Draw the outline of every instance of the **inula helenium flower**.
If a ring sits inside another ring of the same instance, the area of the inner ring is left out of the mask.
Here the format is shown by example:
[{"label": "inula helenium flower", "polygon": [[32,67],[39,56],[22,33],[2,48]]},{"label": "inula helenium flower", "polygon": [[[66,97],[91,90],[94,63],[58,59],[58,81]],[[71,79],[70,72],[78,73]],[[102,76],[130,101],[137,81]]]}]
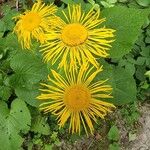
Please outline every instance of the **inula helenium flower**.
[{"label": "inula helenium flower", "polygon": [[54,14],[56,11],[56,7],[53,5],[45,6],[45,4],[41,4],[43,3],[39,0],[35,3],[32,8],[31,11],[28,10],[23,14],[16,17],[14,18],[17,19],[18,19],[18,21],[14,29],[18,37],[19,42],[21,42],[22,47],[25,48],[30,49],[31,43],[31,39],[34,38],[42,43],[45,41],[45,37],[44,35],[45,31],[46,31],[51,27],[53,23],[56,18],[55,19]]},{"label": "inula helenium flower", "polygon": [[62,11],[63,16],[64,14],[64,19],[59,22],[57,28],[52,28],[47,35],[47,40],[48,42],[44,44],[42,49],[41,51],[43,52],[45,61],[51,61],[53,65],[58,59],[59,61],[59,67],[66,67],[67,63],[72,67],[75,67],[82,64],[87,60],[91,63],[96,67],[100,66],[96,60],[95,56],[100,57],[107,57],[108,55],[107,51],[108,51],[111,46],[110,43],[114,41],[110,38],[114,37],[113,32],[114,34],[114,30],[103,27],[99,27],[99,25],[105,21],[105,19],[100,19],[100,11],[95,12],[92,8],[88,13],[82,12],[81,7],[80,5],[74,5],[72,6],[68,6],[68,11],[66,12]]},{"label": "inula helenium flower", "polygon": [[90,67],[86,64],[84,64],[80,69],[78,73],[77,72],[73,70],[69,73],[70,72],[65,71],[65,77],[63,77],[58,73],[53,70],[52,71],[53,77],[48,76],[48,80],[53,84],[41,84],[43,87],[43,89],[39,89],[42,91],[41,95],[37,97],[40,100],[44,102],[40,105],[40,109],[44,111],[46,113],[50,112],[55,115],[56,115],[58,120],[58,123],[62,128],[66,122],[69,121],[70,123],[69,127],[69,131],[73,133],[76,132],[80,133],[81,127],[81,123],[86,133],[88,134],[88,132],[93,133],[94,129],[93,123],[91,122],[97,122],[97,117],[104,118],[107,113],[112,111],[110,110],[115,107],[113,104],[106,102],[103,101],[104,98],[113,98],[110,94],[112,90],[111,86],[104,83],[108,80],[100,81],[98,81],[94,83],[93,80],[97,74],[101,72],[102,68],[96,70],[95,67]]}]

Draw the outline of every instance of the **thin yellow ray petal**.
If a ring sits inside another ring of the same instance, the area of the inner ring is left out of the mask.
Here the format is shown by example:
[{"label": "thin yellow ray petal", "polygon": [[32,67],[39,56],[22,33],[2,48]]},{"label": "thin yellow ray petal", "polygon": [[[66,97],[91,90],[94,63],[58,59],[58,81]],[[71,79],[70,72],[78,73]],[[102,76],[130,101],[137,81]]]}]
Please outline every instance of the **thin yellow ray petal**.
[{"label": "thin yellow ray petal", "polygon": [[64,76],[62,76],[55,71],[56,70],[51,70],[51,71],[53,75],[57,82],[58,81],[60,84],[61,82],[64,86],[68,87],[66,86],[70,86],[69,85],[65,79],[62,77]]},{"label": "thin yellow ray petal", "polygon": [[112,91],[112,87],[109,85],[102,85],[104,86],[95,87],[90,90],[92,94],[99,92],[103,91],[102,92],[108,91],[106,92],[108,92]]},{"label": "thin yellow ray petal", "polygon": [[95,98],[113,98],[113,96],[106,94],[93,94],[92,97]]},{"label": "thin yellow ray petal", "polygon": [[[54,93],[54,91],[57,92],[63,93],[65,92],[61,89],[60,89],[57,87],[52,86],[47,84],[41,83],[40,82],[41,85],[48,88],[47,92],[52,92],[50,91],[51,89]],[[43,91],[46,89],[39,89]]]},{"label": "thin yellow ray petal", "polygon": [[94,79],[96,75],[102,71],[102,67],[101,67],[94,72],[86,79],[85,83],[88,85],[90,84],[93,79]]},{"label": "thin yellow ray petal", "polygon": [[[100,109],[97,110],[97,109],[91,106],[90,109],[90,113],[93,115],[95,115],[103,119],[104,119],[104,117],[106,114]],[[102,112],[103,112],[103,113],[102,114]]]},{"label": "thin yellow ray petal", "polygon": [[90,90],[96,87],[100,86],[109,80],[110,79],[105,79],[107,80],[96,81],[98,82],[93,83],[87,87],[90,89]]},{"label": "thin yellow ray petal", "polygon": [[86,133],[87,136],[88,134],[88,133],[84,120],[82,116],[83,112],[82,115],[80,112],[79,116],[80,114],[80,118],[82,122],[84,129]]},{"label": "thin yellow ray petal", "polygon": [[96,104],[105,106],[110,107],[117,108],[111,103],[99,100],[92,98],[91,104]]},{"label": "thin yellow ray petal", "polygon": [[89,117],[86,111],[84,111],[82,112],[86,122],[90,130],[91,134],[93,134],[94,128],[90,118]]},{"label": "thin yellow ray petal", "polygon": [[60,124],[59,122],[60,126],[64,126],[65,122],[67,122],[67,121],[70,116],[70,112],[65,108],[65,110],[61,116],[60,119]]}]

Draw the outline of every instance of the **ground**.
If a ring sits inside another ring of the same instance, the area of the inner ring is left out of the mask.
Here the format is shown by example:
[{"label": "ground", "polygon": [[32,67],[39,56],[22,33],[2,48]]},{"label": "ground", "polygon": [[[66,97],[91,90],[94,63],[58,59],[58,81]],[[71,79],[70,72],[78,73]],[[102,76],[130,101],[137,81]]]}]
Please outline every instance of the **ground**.
[{"label": "ground", "polygon": [[[116,121],[116,124],[119,130],[120,134],[120,142],[119,140],[121,150],[150,150],[150,103],[146,102],[146,103],[139,104],[138,108],[140,112],[140,116],[137,122],[131,127],[126,127],[126,123],[122,120],[125,120],[121,117],[120,112],[121,111],[116,111],[114,115],[113,117],[112,115],[113,120],[115,117]],[[101,131],[104,131],[100,133],[96,133],[94,136],[86,138],[86,137],[76,141],[71,145],[69,142],[64,141],[63,140],[61,145],[58,149],[58,147],[55,149],[68,150],[108,150],[108,149],[110,142],[108,141],[106,133],[107,133],[109,128],[108,126],[108,122],[105,122],[104,120],[104,124]],[[117,149],[112,149],[115,150],[119,150]]]},{"label": "ground", "polygon": [[140,119],[139,118],[139,123],[143,126],[141,127],[143,128],[139,129],[136,139],[130,143],[129,144],[129,148],[126,149],[133,150],[150,150],[150,104],[147,103],[142,106],[140,112],[141,110],[142,115]]}]

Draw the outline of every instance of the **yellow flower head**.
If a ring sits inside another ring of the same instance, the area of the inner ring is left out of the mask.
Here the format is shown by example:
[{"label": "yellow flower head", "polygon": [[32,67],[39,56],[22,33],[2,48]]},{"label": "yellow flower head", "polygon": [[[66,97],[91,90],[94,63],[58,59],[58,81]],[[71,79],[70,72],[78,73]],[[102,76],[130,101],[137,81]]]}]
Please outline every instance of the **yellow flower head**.
[{"label": "yellow flower head", "polygon": [[21,42],[22,47],[25,48],[30,49],[31,43],[31,38],[34,38],[42,43],[45,41],[45,37],[44,33],[50,28],[54,21],[56,17],[54,15],[57,9],[55,8],[57,7],[52,4],[48,6],[45,6],[45,4],[41,4],[43,3],[39,0],[35,3],[32,8],[31,11],[28,10],[23,14],[16,17],[14,18],[18,20],[18,21],[15,27],[14,28],[14,33],[15,31],[18,37],[19,42]]},{"label": "yellow flower head", "polygon": [[59,127],[63,127],[66,122],[70,121],[69,131],[73,133],[76,132],[80,134],[80,130],[81,124],[82,124],[87,135],[89,130],[91,134],[92,132],[93,134],[94,129],[92,121],[97,122],[97,117],[104,118],[107,113],[112,111],[111,110],[111,109],[116,107],[112,104],[107,102],[105,102],[101,99],[106,98],[113,98],[110,94],[112,90],[111,86],[104,83],[108,80],[94,82],[92,83],[93,80],[98,73],[102,71],[102,67],[96,70],[95,67],[90,67],[86,64],[80,68],[80,69],[78,73],[76,71],[72,70],[69,72],[65,71],[65,77],[63,77],[58,73],[53,70],[52,71],[53,76],[52,79],[49,75],[48,79],[52,84],[50,85],[42,83],[43,89],[39,89],[42,91],[41,95],[37,97],[40,100],[44,102],[40,105],[40,109],[44,111],[46,113],[50,112],[55,115],[57,116]]},{"label": "yellow flower head", "polygon": [[45,62],[51,61],[52,65],[53,64],[58,60],[60,61],[59,66],[59,68],[64,67],[64,69],[67,65],[67,61],[70,66],[75,68],[79,65],[80,66],[87,60],[91,63],[96,67],[100,66],[96,60],[95,56],[100,57],[107,57],[109,53],[107,53],[111,46],[110,43],[114,41],[114,40],[109,39],[115,36],[113,35],[114,31],[115,30],[102,27],[100,29],[99,25],[105,21],[105,19],[99,19],[100,13],[100,11],[94,12],[93,7],[88,13],[82,12],[81,7],[80,5],[74,5],[72,6],[68,6],[68,12],[66,12],[62,11],[63,15],[64,15],[64,19],[59,22],[57,27],[50,30],[48,34],[47,35],[47,41],[43,46],[41,50],[43,53]]}]

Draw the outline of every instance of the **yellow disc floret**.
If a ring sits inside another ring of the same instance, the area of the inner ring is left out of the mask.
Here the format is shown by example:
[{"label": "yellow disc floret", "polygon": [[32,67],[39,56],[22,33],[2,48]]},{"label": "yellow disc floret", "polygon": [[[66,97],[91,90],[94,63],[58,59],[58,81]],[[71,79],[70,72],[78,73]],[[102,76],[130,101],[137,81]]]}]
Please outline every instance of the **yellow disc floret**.
[{"label": "yellow disc floret", "polygon": [[64,102],[68,108],[73,110],[76,111],[81,111],[81,110],[86,108],[88,107],[90,102],[91,96],[89,89],[82,85],[76,85],[78,84],[74,85],[70,87],[65,91],[64,98]]},{"label": "yellow disc floret", "polygon": [[32,12],[29,13],[22,17],[23,21],[22,19],[22,25],[24,29],[24,30],[31,31],[38,27],[39,27],[41,20],[41,18],[38,13]]},{"label": "yellow disc floret", "polygon": [[72,46],[76,46],[80,45],[85,42],[88,36],[88,33],[85,27],[79,24],[75,23],[71,24],[66,25],[66,26],[62,31],[61,38],[62,36],[62,41],[67,45]]}]

